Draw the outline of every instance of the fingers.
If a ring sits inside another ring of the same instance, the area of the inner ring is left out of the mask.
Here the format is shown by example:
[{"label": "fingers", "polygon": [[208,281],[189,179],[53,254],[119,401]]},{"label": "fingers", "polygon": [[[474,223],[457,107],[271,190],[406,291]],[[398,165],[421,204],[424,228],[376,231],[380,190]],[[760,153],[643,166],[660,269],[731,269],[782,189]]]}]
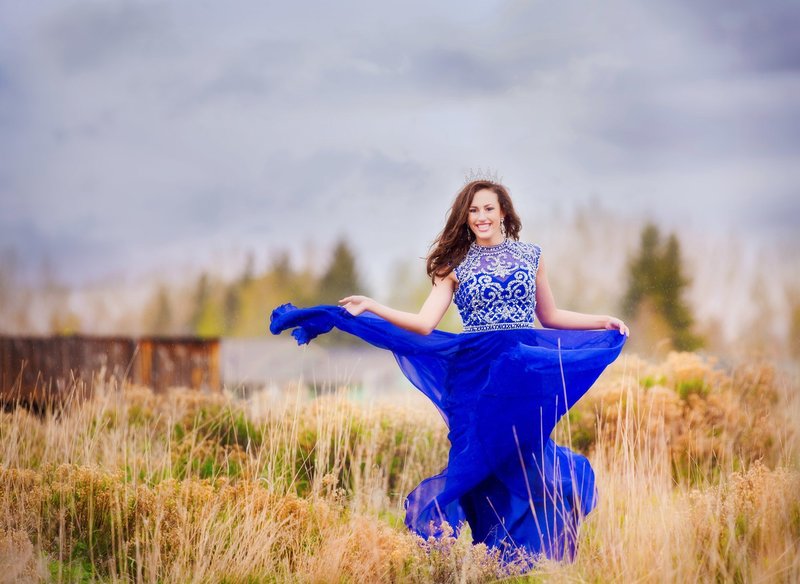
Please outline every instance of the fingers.
[{"label": "fingers", "polygon": [[608,323],[607,328],[616,329],[622,334],[628,336],[630,335],[630,331],[626,324],[620,319],[615,317],[610,317]]},{"label": "fingers", "polygon": [[350,295],[338,301],[341,303],[352,303],[357,304],[363,301],[366,297],[358,295]]},{"label": "fingers", "polygon": [[354,316],[358,316],[363,310],[358,301],[358,297],[354,296],[349,296],[338,301],[347,312]]}]

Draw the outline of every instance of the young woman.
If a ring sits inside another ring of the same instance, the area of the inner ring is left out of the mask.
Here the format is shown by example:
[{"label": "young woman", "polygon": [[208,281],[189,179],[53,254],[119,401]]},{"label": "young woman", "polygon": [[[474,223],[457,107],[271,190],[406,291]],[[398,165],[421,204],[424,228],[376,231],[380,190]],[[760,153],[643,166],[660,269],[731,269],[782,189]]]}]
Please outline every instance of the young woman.
[{"label": "young woman", "polygon": [[[423,480],[406,498],[406,526],[424,537],[441,535],[443,521],[458,529],[466,520],[476,542],[484,542],[510,556],[519,551],[570,561],[574,556],[579,522],[596,504],[594,474],[587,459],[549,439],[555,425],[621,351],[629,328],[614,316],[582,314],[556,308],[540,247],[519,241],[520,222],[506,187],[493,181],[479,180],[466,183],[454,202],[447,221],[428,258],[427,271],[434,285],[419,313],[400,312],[365,296],[347,296],[339,305],[300,309],[288,304],[273,310],[270,329],[275,335],[288,328],[300,344],[336,327],[393,352],[406,377],[436,405],[449,427],[450,453],[447,467],[440,474]],[[457,305],[464,325],[462,334],[453,334],[435,330],[452,300]],[[536,317],[546,329],[534,328]]]}]

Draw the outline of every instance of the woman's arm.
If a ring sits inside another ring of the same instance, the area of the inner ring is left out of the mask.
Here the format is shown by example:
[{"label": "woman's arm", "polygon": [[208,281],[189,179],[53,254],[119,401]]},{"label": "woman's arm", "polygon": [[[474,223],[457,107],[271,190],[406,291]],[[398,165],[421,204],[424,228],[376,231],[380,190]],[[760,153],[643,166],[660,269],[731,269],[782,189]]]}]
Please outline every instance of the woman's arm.
[{"label": "woman's arm", "polygon": [[397,310],[381,304],[369,297],[356,295],[344,298],[339,301],[347,311],[356,316],[365,311],[369,311],[404,329],[426,335],[433,331],[443,317],[452,299],[455,287],[455,278],[452,273],[444,278],[436,278],[429,295],[418,313],[414,313]]},{"label": "woman's arm", "polygon": [[543,326],[558,329],[576,329],[580,330],[591,329],[600,329],[619,330],[621,334],[629,334],[629,329],[621,320],[615,317],[606,315],[593,315],[564,310],[557,308],[548,282],[546,268],[543,260],[540,256],[536,282],[536,315]]}]

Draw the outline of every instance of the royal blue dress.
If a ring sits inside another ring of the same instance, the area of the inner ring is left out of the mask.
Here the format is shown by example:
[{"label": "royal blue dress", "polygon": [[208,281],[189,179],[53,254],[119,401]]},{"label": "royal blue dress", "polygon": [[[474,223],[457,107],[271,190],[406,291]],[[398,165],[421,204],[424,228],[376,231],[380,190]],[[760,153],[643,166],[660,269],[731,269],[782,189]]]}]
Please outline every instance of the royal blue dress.
[{"label": "royal blue dress", "polygon": [[407,496],[405,524],[422,537],[439,536],[445,521],[458,531],[467,521],[474,540],[500,549],[508,558],[518,550],[555,559],[573,560],[580,520],[597,505],[594,472],[585,457],[553,442],[550,435],[558,420],[582,397],[609,363],[619,355],[626,337],[617,331],[579,331],[534,329],[536,280],[541,249],[532,244],[508,240],[496,246],[472,245],[462,263],[454,270],[459,284],[453,296],[465,326],[461,334],[433,331],[429,336],[406,331],[368,312],[355,317],[339,306],[319,306],[302,309],[286,303],[272,312],[270,330],[274,335],[289,328],[300,345],[335,327],[392,352],[406,377],[435,404],[448,426],[451,445],[447,467],[440,473],[424,480]]}]

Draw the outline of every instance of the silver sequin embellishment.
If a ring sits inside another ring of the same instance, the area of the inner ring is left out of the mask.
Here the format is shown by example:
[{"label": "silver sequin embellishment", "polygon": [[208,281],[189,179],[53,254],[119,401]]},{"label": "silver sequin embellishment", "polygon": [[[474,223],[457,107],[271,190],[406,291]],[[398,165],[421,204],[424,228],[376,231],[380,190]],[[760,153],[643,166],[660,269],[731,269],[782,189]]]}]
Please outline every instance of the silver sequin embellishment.
[{"label": "silver sequin embellishment", "polygon": [[461,316],[465,332],[473,332],[533,327],[535,319],[535,284],[541,250],[538,245],[507,240],[497,246],[480,246],[473,243],[464,260],[454,271],[459,282],[453,299]]}]

